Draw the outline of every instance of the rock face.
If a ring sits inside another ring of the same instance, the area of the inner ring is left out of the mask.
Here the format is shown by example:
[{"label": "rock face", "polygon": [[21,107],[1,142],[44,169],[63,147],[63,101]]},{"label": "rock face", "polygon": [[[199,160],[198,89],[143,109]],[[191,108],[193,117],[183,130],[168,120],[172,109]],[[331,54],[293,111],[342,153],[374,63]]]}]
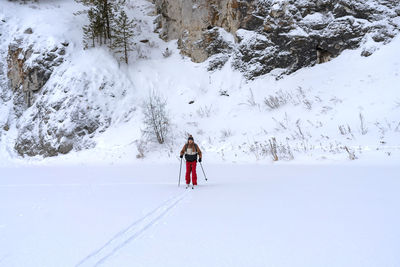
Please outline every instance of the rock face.
[{"label": "rock face", "polygon": [[[18,120],[16,127],[18,132],[14,147],[18,154],[32,156],[40,155],[45,157],[56,156],[60,154],[66,154],[72,150],[76,151],[92,147],[96,144],[92,139],[97,132],[102,132],[111,124],[111,107],[102,103],[107,103],[106,98],[115,99],[122,96],[116,94],[118,91],[110,83],[98,81],[94,77],[96,73],[90,72],[70,70],[68,65],[62,65],[54,71],[50,79],[37,95],[36,99],[32,106],[23,112],[22,116]],[[101,97],[102,101],[97,99]]]},{"label": "rock face", "polygon": [[[42,47],[38,51],[32,46],[17,40],[8,46],[7,63],[8,92],[12,92],[10,99],[13,109],[11,121],[15,121],[18,134],[13,146],[20,156],[32,156],[41,155],[45,157],[68,153],[72,150],[85,149],[96,145],[91,139],[96,131],[100,131],[109,126],[111,119],[103,114],[104,110],[90,102],[87,88],[90,84],[86,73],[68,74],[68,66],[62,66],[66,53],[67,41],[53,47]],[[106,83],[100,87],[105,91]],[[49,80],[54,74],[57,78]],[[76,90],[71,90],[71,86]]]},{"label": "rock face", "polygon": [[235,0],[187,0],[155,0],[156,9],[159,16],[157,21],[160,37],[165,40],[178,39],[178,44],[183,54],[190,56],[196,62],[200,62],[205,61],[209,56],[222,52],[230,51],[232,47],[223,37],[220,30],[214,28],[218,26],[229,32],[235,32],[239,27],[242,16],[240,12],[245,12],[245,9],[238,8],[243,4]]},{"label": "rock face", "polygon": [[28,48],[21,48],[21,41],[16,41],[9,45],[7,60],[7,75],[9,83],[9,87],[14,93],[14,107],[17,117],[21,116],[22,112],[27,108],[31,106],[35,99],[35,95],[44,85],[48,80],[55,67],[59,66],[64,61],[65,47],[62,45],[55,47],[48,51],[33,51],[32,46]]},{"label": "rock face", "polygon": [[[0,47],[0,104],[4,105],[2,110],[7,112],[0,122],[0,138],[6,137],[20,156],[38,156],[49,157],[89,148],[95,146],[94,136],[108,128],[113,119],[127,119],[134,110],[134,106],[118,111],[114,108],[121,105],[126,101],[132,103],[133,94],[127,95],[127,88],[132,89],[133,85],[125,78],[114,58],[105,50],[101,52],[97,51],[96,55],[101,53],[101,59],[94,57],[89,52],[75,62],[71,55],[72,50],[66,40],[54,44],[53,39],[48,42],[35,43],[36,38],[28,38],[29,33],[21,33],[17,35],[7,37],[8,46],[4,41]],[[99,61],[103,62],[101,68],[96,68]],[[79,64],[83,61],[88,64]]]},{"label": "rock face", "polygon": [[18,123],[18,135],[14,147],[19,154],[31,156],[41,155],[45,157],[54,156],[67,153],[74,149],[77,150],[85,149],[96,145],[90,138],[100,128],[104,128],[108,126],[110,121],[104,119],[101,115],[101,110],[91,107],[86,98],[77,96],[73,97],[69,96],[67,91],[62,91],[57,94],[64,94],[66,97],[54,99],[55,92],[46,88],[44,94],[35,103],[35,105],[25,112]]},{"label": "rock face", "polygon": [[[177,39],[182,53],[189,56],[196,62],[201,62],[216,54],[224,53],[233,55],[233,67],[240,70],[249,78],[265,74],[276,68],[284,68],[288,74],[303,67],[325,62],[339,55],[343,50],[357,48],[365,43],[365,47],[362,56],[369,56],[376,48],[376,43],[387,43],[398,33],[400,26],[400,2],[396,0],[377,0],[373,1],[351,0],[340,0],[336,1],[324,0],[248,0],[244,1],[234,0],[154,0],[158,15],[157,24],[160,35],[164,40]],[[234,36],[235,45],[224,36],[223,31],[216,28],[221,28]]]}]

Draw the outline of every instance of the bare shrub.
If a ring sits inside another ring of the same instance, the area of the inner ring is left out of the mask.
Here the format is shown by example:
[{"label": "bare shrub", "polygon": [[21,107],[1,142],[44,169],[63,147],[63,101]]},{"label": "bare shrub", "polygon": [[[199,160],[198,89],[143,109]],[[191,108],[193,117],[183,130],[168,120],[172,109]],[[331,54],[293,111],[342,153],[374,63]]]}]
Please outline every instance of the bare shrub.
[{"label": "bare shrub", "polygon": [[225,96],[229,97],[229,94],[227,90],[220,89],[219,92],[220,96]]},{"label": "bare shrub", "polygon": [[336,105],[341,103],[344,101],[340,99],[335,96],[331,98],[330,101],[334,104]]},{"label": "bare shrub", "polygon": [[224,140],[225,140],[229,137],[233,135],[231,130],[229,129],[223,129],[221,132],[221,139]]},{"label": "bare shrub", "polygon": [[397,132],[399,132],[400,128],[400,122],[399,122],[394,131]]},{"label": "bare shrub", "polygon": [[137,149],[138,153],[136,156],[136,158],[143,158],[145,157],[146,147],[146,142],[144,140],[140,140],[136,142]]},{"label": "bare shrub", "polygon": [[264,99],[264,102],[271,110],[276,109],[288,103],[291,99],[292,98],[291,95],[280,90],[280,91],[277,92],[276,95],[270,95]]},{"label": "bare shrub", "polygon": [[137,54],[137,58],[140,59],[148,59],[148,51],[140,45],[136,45],[135,48]]},{"label": "bare shrub", "polygon": [[361,134],[363,135],[367,134],[368,130],[365,125],[364,117],[363,117],[362,113],[359,113],[360,122],[360,126]]},{"label": "bare shrub", "polygon": [[167,104],[167,100],[158,93],[156,91],[152,91],[149,95],[148,99],[144,102],[143,107],[144,118],[143,122],[145,126],[145,130],[142,130],[143,134],[149,139],[155,138],[161,145],[165,142],[167,135],[170,129],[170,122],[166,108]]},{"label": "bare shrub", "polygon": [[252,89],[250,87],[249,92],[250,90],[250,95],[248,96],[247,103],[250,106],[257,106],[257,103],[256,103]]},{"label": "bare shrub", "polygon": [[[279,127],[274,129],[278,131],[280,130],[279,128],[280,126],[283,130],[287,130],[288,126],[288,122],[287,120],[285,121],[286,123],[285,125],[284,123],[277,120],[276,118],[272,117],[272,118],[278,126]],[[286,112],[285,115],[287,115]]]},{"label": "bare shrub", "polygon": [[351,129],[349,125],[339,125],[338,127],[341,134],[344,135],[351,134]]},{"label": "bare shrub", "polygon": [[172,55],[172,51],[170,50],[168,49],[170,48],[166,48],[164,52],[162,54],[164,58],[167,58],[171,56]]},{"label": "bare shrub", "polygon": [[293,94],[295,95],[291,97],[291,101],[293,105],[303,105],[306,109],[311,110],[312,108],[312,100],[311,102],[308,98],[307,100],[306,94],[302,87],[299,87],[295,90],[297,91]]},{"label": "bare shrub", "polygon": [[281,144],[277,146],[278,151],[277,151],[279,155],[280,155],[282,159],[289,160],[293,160],[294,158],[293,153],[292,155],[291,147],[289,145],[285,145]]},{"label": "bare shrub", "polygon": [[298,130],[298,133],[302,140],[303,139],[304,141],[305,137],[301,129],[300,123],[301,125],[301,121],[299,118],[296,122],[296,126]]},{"label": "bare shrub", "polygon": [[255,141],[254,143],[249,145],[249,150],[252,154],[253,153],[257,160],[259,160],[261,155],[266,154],[266,152],[265,154],[263,150],[262,152],[262,146],[260,146],[259,147],[258,142]]},{"label": "bare shrub", "polygon": [[[271,110],[280,108],[282,106],[288,103],[290,103],[296,106],[301,105],[303,105],[306,109],[311,110],[312,108],[313,102],[307,98],[305,93],[303,89],[300,87],[298,87],[295,92],[291,93],[280,90],[274,95],[270,95],[264,99],[264,102]],[[319,97],[319,101],[323,101],[320,99]]]},{"label": "bare shrub", "polygon": [[326,114],[333,109],[332,107],[328,106],[323,106],[321,112],[322,114]]},{"label": "bare shrub", "polygon": [[278,143],[275,137],[271,137],[266,141],[262,142],[258,142],[256,141],[252,144],[249,147],[249,151],[254,154],[257,160],[269,156],[271,156],[273,161],[284,160],[293,160],[294,158],[292,153],[291,148],[289,145],[285,145],[281,143]]},{"label": "bare shrub", "polygon": [[320,103],[323,101],[321,98],[322,97],[316,96],[314,96],[315,100]]},{"label": "bare shrub", "polygon": [[212,109],[212,105],[209,106],[205,105],[204,107],[200,107],[196,112],[197,112],[198,116],[202,118],[207,117],[207,118],[210,117]]},{"label": "bare shrub", "polygon": [[381,123],[377,121],[377,122],[374,123],[374,124],[379,130],[382,136],[384,136],[387,130]]},{"label": "bare shrub", "polygon": [[303,103],[306,108],[306,109],[311,110],[312,108],[312,103],[307,99],[305,99],[304,98]]},{"label": "bare shrub", "polygon": [[306,98],[305,92],[304,91],[302,87],[300,86],[298,86],[296,90],[297,90],[299,96],[300,95],[303,99]]},{"label": "bare shrub", "polygon": [[271,137],[273,138],[269,139],[270,151],[274,161],[278,161],[277,148],[276,140],[275,137]]},{"label": "bare shrub", "polygon": [[347,152],[350,160],[354,160],[358,158],[355,156],[355,151],[351,149],[350,149],[346,146],[344,146],[345,151]]}]

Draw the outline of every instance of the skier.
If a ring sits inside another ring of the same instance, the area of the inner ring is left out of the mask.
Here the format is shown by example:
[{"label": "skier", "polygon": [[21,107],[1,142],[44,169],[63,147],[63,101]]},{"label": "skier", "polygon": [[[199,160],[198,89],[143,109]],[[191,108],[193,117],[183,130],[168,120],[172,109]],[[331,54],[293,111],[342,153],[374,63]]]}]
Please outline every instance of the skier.
[{"label": "skier", "polygon": [[191,134],[188,138],[188,142],[184,145],[180,153],[180,158],[183,158],[183,155],[185,155],[186,163],[186,187],[187,189],[190,185],[190,173],[192,173],[192,185],[193,183],[192,189],[194,189],[194,186],[197,186],[197,175],[196,171],[197,159],[199,155],[199,162],[203,161],[202,160],[202,153],[197,144],[194,143],[194,139],[192,135]]}]

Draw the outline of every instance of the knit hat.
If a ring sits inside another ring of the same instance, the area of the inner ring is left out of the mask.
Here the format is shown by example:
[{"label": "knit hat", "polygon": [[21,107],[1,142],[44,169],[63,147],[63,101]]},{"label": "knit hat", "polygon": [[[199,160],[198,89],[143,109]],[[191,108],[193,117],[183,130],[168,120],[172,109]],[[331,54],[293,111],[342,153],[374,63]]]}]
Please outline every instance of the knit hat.
[{"label": "knit hat", "polygon": [[192,135],[189,135],[188,140],[189,141],[190,140],[194,141],[194,139]]}]

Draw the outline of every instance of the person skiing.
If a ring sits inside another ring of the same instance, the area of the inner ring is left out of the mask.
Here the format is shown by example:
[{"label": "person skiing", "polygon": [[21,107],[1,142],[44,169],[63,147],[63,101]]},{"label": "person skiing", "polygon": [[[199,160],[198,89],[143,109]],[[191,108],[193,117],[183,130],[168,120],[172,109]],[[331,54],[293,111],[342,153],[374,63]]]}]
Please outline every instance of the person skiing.
[{"label": "person skiing", "polygon": [[180,153],[180,158],[184,158],[182,157],[185,156],[186,162],[186,187],[187,189],[190,185],[191,178],[190,175],[192,172],[192,185],[193,183],[192,189],[194,189],[194,186],[197,186],[197,175],[196,171],[197,159],[199,157],[198,161],[201,162],[202,160],[202,153],[197,144],[194,143],[194,139],[192,135],[189,135],[188,140],[188,141],[183,147]]}]

